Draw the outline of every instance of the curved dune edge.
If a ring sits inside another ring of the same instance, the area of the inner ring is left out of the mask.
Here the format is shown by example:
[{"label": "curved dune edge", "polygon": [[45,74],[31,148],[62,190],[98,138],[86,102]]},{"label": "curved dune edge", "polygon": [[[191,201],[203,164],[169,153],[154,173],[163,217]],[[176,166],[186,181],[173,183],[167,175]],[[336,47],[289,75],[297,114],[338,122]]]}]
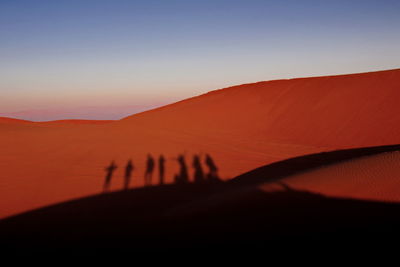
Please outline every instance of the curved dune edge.
[{"label": "curved dune edge", "polygon": [[[400,202],[400,151],[394,151],[350,160],[324,167],[325,166],[312,170],[282,178],[280,181],[295,189],[306,190],[330,196],[373,200],[377,201]],[[270,184],[266,183],[258,187],[266,192],[271,190]]]},{"label": "curved dune edge", "polygon": [[44,212],[50,215],[60,207],[66,207],[70,206],[79,209],[89,204],[88,212],[91,208],[102,211],[102,207],[113,205],[119,206],[123,209],[128,206],[139,206],[143,210],[165,205],[170,202],[177,206],[169,210],[168,214],[190,213],[196,211],[204,212],[212,208],[226,205],[230,203],[253,198],[251,194],[259,192],[307,193],[324,196],[338,197],[350,199],[362,199],[375,201],[400,202],[398,195],[398,190],[400,182],[397,178],[400,173],[400,145],[383,146],[341,150],[307,155],[286,160],[258,168],[227,181],[216,181],[209,183],[195,183],[138,188],[133,190],[116,192],[109,194],[98,194],[70,200],[32,210],[15,216],[19,218],[25,214],[32,215]]},{"label": "curved dune edge", "polygon": [[0,117],[0,123],[9,124],[21,124],[32,123],[32,122],[27,120],[17,119],[5,117]]},{"label": "curved dune edge", "polygon": [[46,121],[39,122],[33,121],[4,117],[0,117],[0,123],[7,124],[23,124],[38,125],[36,126],[43,125],[48,125],[67,124],[72,124],[70,125],[78,124],[76,125],[83,124],[103,124],[107,123],[114,122],[114,120],[89,120],[69,119],[62,120]]},{"label": "curved dune edge", "polygon": [[[174,176],[179,170],[176,158],[178,154],[184,153],[191,177],[193,176],[192,163],[194,154],[200,154],[203,160],[207,152],[213,157],[219,169],[220,176],[226,180],[248,171],[267,164],[302,155],[338,149],[393,144],[400,144],[400,106],[397,101],[400,97],[400,70],[384,71],[359,74],[281,80],[242,85],[219,90],[111,123],[87,125],[83,124],[24,124],[0,123],[0,170],[0,218],[32,209],[101,192],[105,175],[104,169],[114,159],[118,167],[112,182],[111,190],[121,190],[123,183],[124,168],[129,159],[133,160],[135,167],[131,187],[142,187],[146,155],[150,153],[156,158],[162,154],[166,157],[166,182],[172,182]],[[156,173],[152,183],[158,182]]]},{"label": "curved dune edge", "polygon": [[[143,188],[102,195],[91,196],[53,205],[14,216],[0,221],[1,246],[13,248],[82,247],[92,248],[103,247],[131,247],[159,249],[198,246],[242,245],[257,242],[264,247],[267,241],[293,242],[300,239],[302,244],[319,240],[318,244],[348,241],[360,243],[367,241],[381,242],[390,239],[399,234],[400,210],[400,203],[387,203],[346,198],[329,197],[293,187],[299,185],[303,179],[308,182],[310,177],[329,178],[319,176],[333,173],[348,180],[352,178],[358,179],[359,170],[363,168],[362,176],[370,181],[375,179],[377,174],[380,178],[393,177],[393,170],[398,170],[400,152],[395,151],[367,156],[309,170],[304,173],[281,178],[279,184],[272,182],[267,184],[232,187],[230,183],[213,183],[170,185]],[[358,171],[348,174],[349,169]],[[361,184],[357,180],[355,188]],[[357,188],[365,193],[364,188]],[[293,180],[300,182],[296,185]]]}]

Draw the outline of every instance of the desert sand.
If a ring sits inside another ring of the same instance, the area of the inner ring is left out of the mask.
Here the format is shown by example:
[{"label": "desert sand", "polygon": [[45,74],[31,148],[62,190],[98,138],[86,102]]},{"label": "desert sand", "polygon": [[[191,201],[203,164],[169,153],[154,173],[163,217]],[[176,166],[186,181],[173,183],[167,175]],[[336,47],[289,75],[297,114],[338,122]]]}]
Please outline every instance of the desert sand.
[{"label": "desert sand", "polygon": [[[226,180],[261,166],[296,156],[339,149],[394,144],[400,144],[400,121],[398,101],[400,97],[400,70],[394,70],[357,74],[271,81],[236,86],[215,91],[160,108],[134,115],[119,121],[69,121],[38,123],[0,118],[0,203],[0,218],[51,204],[101,192],[105,175],[104,169],[114,159],[118,167],[112,181],[112,190],[122,189],[124,166],[132,158],[135,167],[131,187],[143,186],[143,178],[146,156],[149,152],[157,159],[161,153],[166,157],[166,178],[169,183],[178,170],[177,155],[183,152],[192,177],[192,156],[199,153],[203,160],[206,153],[210,154],[218,165],[220,177]],[[365,187],[380,183],[383,187],[395,184],[394,179],[400,171],[396,167],[397,156],[393,154],[350,162],[343,166],[331,167],[290,178],[288,184],[333,195],[375,198],[379,200],[396,200],[397,190],[373,192]],[[354,185],[362,183],[358,177],[364,172],[368,172],[366,185],[360,188]],[[391,167],[387,169],[383,167],[388,161]],[[347,186],[347,181],[349,185],[345,191],[337,189]],[[318,180],[319,175],[327,175],[324,179]],[[157,183],[157,171],[152,182]],[[357,173],[352,176],[352,165]],[[381,164],[376,170],[374,164]]]},{"label": "desert sand", "polygon": [[[335,164],[331,166],[321,167],[314,170],[299,174],[286,177],[281,181],[294,188],[303,189],[322,194],[347,198],[369,199],[390,202],[400,202],[400,196],[399,192],[400,184],[400,151],[395,151],[371,156],[354,159],[341,163]],[[263,187],[268,188],[266,183]]]},{"label": "desert sand", "polygon": [[[344,180],[339,180],[339,187],[350,193],[359,188],[373,196],[376,191],[388,192],[382,185],[396,186],[398,182],[388,183],[384,174],[388,172],[390,181],[396,171],[400,145],[341,150],[302,156],[267,165],[225,182],[221,181],[165,185],[139,188],[89,196],[45,207],[0,220],[0,247],[18,249],[27,248],[37,250],[83,249],[128,248],[138,251],[163,251],[171,249],[179,251],[205,249],[226,249],[249,248],[271,248],[293,246],[321,246],[325,247],[350,245],[352,250],[356,246],[368,244],[369,247],[381,246],[386,241],[395,241],[399,239],[400,204],[381,201],[362,200],[354,198],[334,197],[294,187],[295,186],[307,186],[310,178],[317,177],[321,180],[346,176]],[[359,168],[365,168],[366,185],[352,181],[360,175]],[[371,179],[380,184],[376,188],[369,188]],[[346,179],[350,179],[350,190],[346,190]],[[375,174],[384,180],[376,179]]]}]

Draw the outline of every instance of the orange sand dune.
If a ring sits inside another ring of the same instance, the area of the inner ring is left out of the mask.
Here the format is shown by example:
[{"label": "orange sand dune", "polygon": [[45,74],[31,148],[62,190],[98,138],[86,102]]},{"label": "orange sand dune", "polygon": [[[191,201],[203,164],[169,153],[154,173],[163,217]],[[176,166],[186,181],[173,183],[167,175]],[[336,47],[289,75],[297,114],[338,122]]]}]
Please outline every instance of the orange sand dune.
[{"label": "orange sand dune", "polygon": [[34,122],[42,125],[44,124],[46,125],[63,124],[104,124],[109,123],[114,121],[110,120],[81,120],[71,119],[69,120],[58,120],[54,121],[38,122]]},{"label": "orange sand dune", "polygon": [[[0,217],[6,216],[64,200],[100,192],[105,174],[104,168],[114,159],[118,167],[112,181],[113,189],[122,189],[124,164],[132,157],[135,167],[132,186],[142,186],[146,153],[157,156],[162,153],[167,158],[166,173],[168,182],[179,169],[175,158],[179,152],[185,154],[190,174],[192,176],[192,155],[199,152],[203,159],[206,152],[213,157],[220,170],[220,176],[226,179],[268,163],[299,155],[342,148],[400,143],[400,121],[398,101],[400,97],[400,69],[370,73],[262,82],[223,89],[129,117],[120,121],[105,123],[62,123],[62,127],[56,123],[0,123],[0,169]],[[155,172],[154,183],[157,177]]]},{"label": "orange sand dune", "polygon": [[32,123],[31,121],[18,119],[2,117],[0,117],[0,124],[21,124]]},{"label": "orange sand dune", "polygon": [[400,69],[395,70],[346,75],[271,81],[237,86],[216,91],[169,106],[127,118],[124,122],[139,123],[148,127],[153,125],[171,130],[180,130],[184,124],[187,132],[199,132],[214,135],[222,134],[230,136],[261,139],[259,142],[299,145],[318,147],[333,147],[338,148],[397,143],[400,139],[400,120],[398,103],[400,99]]},{"label": "orange sand dune", "polygon": [[[320,168],[300,174],[289,176],[281,180],[283,182],[296,189],[303,189],[332,196],[347,197],[385,201],[393,201],[400,202],[400,152],[396,151],[351,160],[325,167]],[[265,190],[269,188],[268,184],[261,186]]]},{"label": "orange sand dune", "polygon": [[14,118],[0,117],[0,123],[9,124],[32,124],[39,125],[60,124],[103,124],[111,122],[114,122],[111,120],[79,120],[75,119],[63,120],[47,121],[43,122],[35,122],[27,120],[16,119]]}]

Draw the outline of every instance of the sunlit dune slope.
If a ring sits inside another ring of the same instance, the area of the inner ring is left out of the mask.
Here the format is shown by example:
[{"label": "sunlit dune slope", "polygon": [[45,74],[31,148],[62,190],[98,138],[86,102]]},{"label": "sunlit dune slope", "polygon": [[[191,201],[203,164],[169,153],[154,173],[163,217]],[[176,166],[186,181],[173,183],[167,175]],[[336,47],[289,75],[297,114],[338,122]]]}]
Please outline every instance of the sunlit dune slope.
[{"label": "sunlit dune slope", "polygon": [[247,137],[251,136],[252,141],[260,140],[272,143],[301,145],[317,147],[332,147],[336,148],[355,147],[396,143],[400,140],[400,120],[398,103],[400,99],[400,69],[395,70],[346,75],[271,81],[247,84],[219,90],[166,107],[126,118],[126,122],[140,122],[147,127],[154,125],[168,129],[182,130],[182,124],[187,132],[197,132],[211,134],[225,134],[230,136]]},{"label": "sunlit dune slope", "polygon": [[[303,189],[332,196],[346,197],[384,201],[400,201],[400,152],[396,151],[354,159],[341,163],[319,168],[299,174],[294,175],[283,178],[281,181],[296,189]],[[267,183],[260,187],[266,190],[270,187]]]},{"label": "sunlit dune slope", "polygon": [[[157,159],[161,153],[166,157],[166,181],[171,182],[178,169],[176,158],[179,152],[185,154],[189,175],[193,177],[192,156],[198,152],[204,160],[206,152],[212,156],[219,168],[219,174],[224,180],[266,164],[299,155],[342,148],[392,144],[400,143],[400,121],[398,101],[400,97],[400,69],[370,73],[273,81],[242,85],[215,91],[160,108],[132,116],[120,121],[104,123],[67,123],[63,122],[39,123],[8,123],[4,120],[0,121],[0,217],[9,215],[57,202],[102,191],[105,173],[104,169],[113,159],[118,166],[112,181],[112,190],[122,189],[125,163],[131,158],[135,166],[131,186],[142,186],[146,155],[150,153]],[[157,183],[158,173],[156,169],[152,182]]]}]

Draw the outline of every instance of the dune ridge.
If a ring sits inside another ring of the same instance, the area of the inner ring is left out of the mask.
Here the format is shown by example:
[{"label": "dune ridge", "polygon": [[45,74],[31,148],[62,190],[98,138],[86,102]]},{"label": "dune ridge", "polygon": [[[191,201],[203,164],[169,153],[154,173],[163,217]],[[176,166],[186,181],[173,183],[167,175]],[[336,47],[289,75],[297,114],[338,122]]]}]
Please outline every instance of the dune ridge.
[{"label": "dune ridge", "polygon": [[[151,153],[157,158],[161,153],[167,157],[166,181],[171,182],[178,169],[176,158],[179,153],[184,154],[192,178],[192,156],[199,153],[203,161],[207,152],[215,159],[221,178],[228,179],[266,164],[301,155],[338,149],[395,144],[400,143],[400,121],[398,100],[400,96],[400,69],[385,71],[345,75],[280,80],[241,85],[215,91],[159,108],[107,123],[34,123],[0,120],[0,167],[2,171],[0,177],[0,218],[53,203],[96,193],[101,190],[105,174],[104,169],[112,160],[116,161],[118,168],[112,181],[112,190],[120,190],[125,163],[131,158],[135,166],[131,187],[142,186],[146,154]],[[156,173],[152,183],[157,181]]]}]

